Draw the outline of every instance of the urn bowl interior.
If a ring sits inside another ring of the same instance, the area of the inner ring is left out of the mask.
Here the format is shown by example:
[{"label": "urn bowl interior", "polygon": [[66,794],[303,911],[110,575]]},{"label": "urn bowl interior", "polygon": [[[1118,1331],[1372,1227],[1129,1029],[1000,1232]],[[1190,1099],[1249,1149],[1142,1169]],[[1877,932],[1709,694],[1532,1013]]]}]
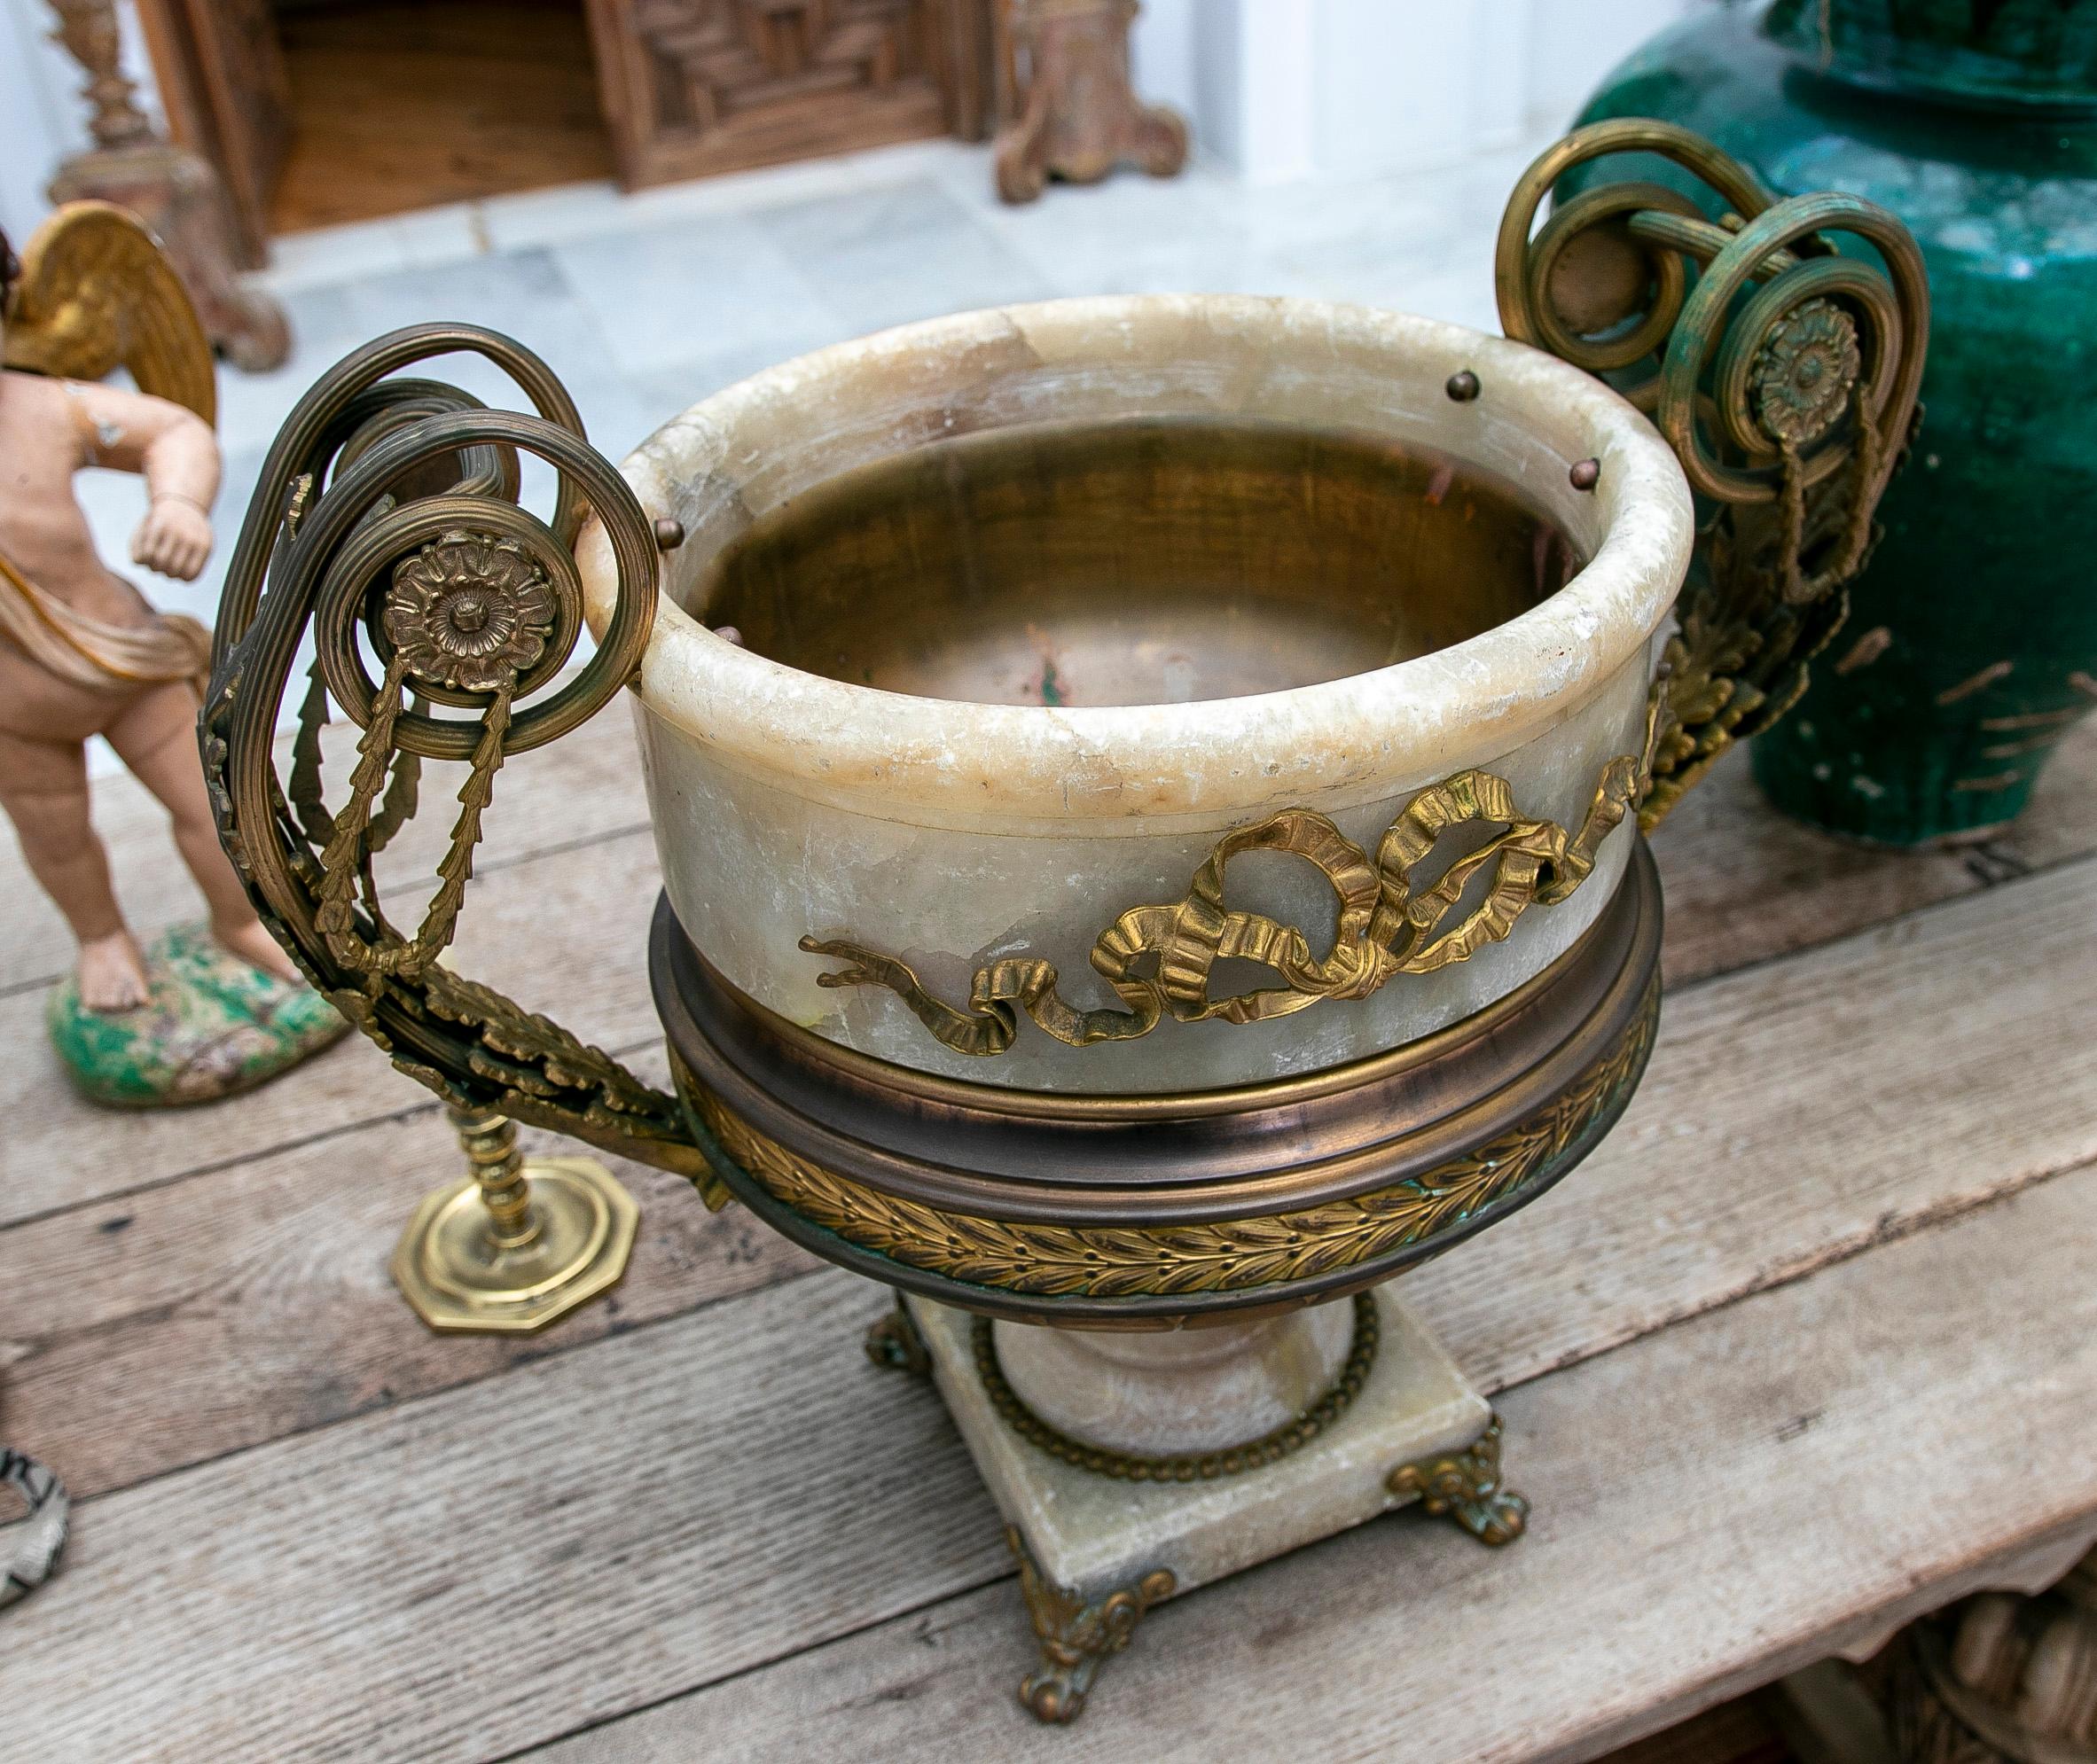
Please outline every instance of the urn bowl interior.
[{"label": "urn bowl interior", "polygon": [[[648,519],[677,527],[637,691],[649,730],[694,761],[904,826],[1209,830],[1281,808],[1379,804],[1467,766],[1498,762],[1607,699],[1643,701],[1649,651],[1689,560],[1694,509],[1670,447],[1626,402],[1577,369],[1528,347],[1421,318],[1316,302],[1207,295],[1093,298],[941,317],[787,361],[715,394],[663,425],[622,467]],[[601,636],[621,589],[609,544],[593,523],[577,547],[589,622]]]},{"label": "urn bowl interior", "polygon": [[715,557],[692,592],[692,611],[771,660],[846,683],[946,700],[1060,706],[1186,703],[1297,688],[1381,668],[1459,644],[1525,612],[1564,585],[1584,560],[1541,506],[1505,479],[1416,439],[1238,417],[1155,416],[1046,423],[962,435],[853,467],[786,499]]}]

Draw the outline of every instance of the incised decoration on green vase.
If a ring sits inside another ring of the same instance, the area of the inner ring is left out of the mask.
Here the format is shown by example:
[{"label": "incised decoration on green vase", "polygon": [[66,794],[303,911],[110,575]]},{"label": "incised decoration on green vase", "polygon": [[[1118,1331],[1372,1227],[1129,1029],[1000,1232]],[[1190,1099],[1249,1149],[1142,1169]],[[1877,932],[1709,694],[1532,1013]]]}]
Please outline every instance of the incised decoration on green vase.
[{"label": "incised decoration on green vase", "polygon": [[[1689,126],[1743,160],[1779,194],[1835,188],[1877,201],[1908,222],[1922,246],[1935,305],[1921,431],[1909,469],[1893,480],[1878,511],[1884,535],[1853,596],[1849,626],[1813,667],[1813,684],[1788,718],[1754,743],[1757,778],[1785,811],[1849,835],[1896,843],[1980,836],[2017,815],[2055,742],[2097,702],[2097,599],[2086,584],[2087,523],[2097,511],[2097,0],[1782,0],[1765,10],[1718,10],[1665,32],[1616,70],[1582,118],[1649,115]],[[1651,160],[1639,172],[1695,195],[1672,169]]]}]

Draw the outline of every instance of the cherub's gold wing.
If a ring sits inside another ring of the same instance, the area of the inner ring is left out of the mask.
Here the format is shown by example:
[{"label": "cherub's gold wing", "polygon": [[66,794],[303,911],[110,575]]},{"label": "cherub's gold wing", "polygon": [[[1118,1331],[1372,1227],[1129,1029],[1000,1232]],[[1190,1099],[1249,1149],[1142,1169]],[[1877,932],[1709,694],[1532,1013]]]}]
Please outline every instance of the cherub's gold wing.
[{"label": "cherub's gold wing", "polygon": [[186,292],[158,242],[138,220],[111,203],[84,200],[61,206],[29,238],[22,254],[23,269],[5,316],[4,365],[82,380],[99,380],[119,365],[127,368],[140,391],[170,400],[215,423],[215,372],[210,345]]}]

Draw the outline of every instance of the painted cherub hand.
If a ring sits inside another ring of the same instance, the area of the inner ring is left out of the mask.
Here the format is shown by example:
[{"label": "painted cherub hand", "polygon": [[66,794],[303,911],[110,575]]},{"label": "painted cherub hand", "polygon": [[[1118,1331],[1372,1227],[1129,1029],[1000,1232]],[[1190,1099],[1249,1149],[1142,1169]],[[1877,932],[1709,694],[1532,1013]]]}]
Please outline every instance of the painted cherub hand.
[{"label": "painted cherub hand", "polygon": [[131,556],[134,562],[164,575],[181,581],[192,580],[200,574],[210,554],[215,538],[208,517],[196,504],[173,494],[157,496],[131,541]]}]

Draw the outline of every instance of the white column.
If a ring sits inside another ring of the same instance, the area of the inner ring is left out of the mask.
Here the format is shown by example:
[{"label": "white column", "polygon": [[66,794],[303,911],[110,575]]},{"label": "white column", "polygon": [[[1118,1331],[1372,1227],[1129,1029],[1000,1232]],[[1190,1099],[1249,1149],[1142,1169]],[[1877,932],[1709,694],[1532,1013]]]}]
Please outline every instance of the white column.
[{"label": "white column", "polygon": [[1562,126],[1609,68],[1676,18],[1725,0],[1146,0],[1133,38],[1138,91],[1185,110],[1193,122],[1196,150],[1257,185],[1310,176],[1348,178],[1427,168],[1516,143],[1532,131]]},{"label": "white column", "polygon": [[1314,170],[1314,8],[1311,0],[1146,0],[1133,37],[1134,72],[1140,96],[1179,106],[1192,121],[1195,150],[1254,183],[1277,183],[1311,175]]},{"label": "white column", "polygon": [[1528,0],[1526,73],[1530,118],[1553,129],[1567,126],[1604,76],[1635,49],[1669,25],[1686,16],[1735,0]]},{"label": "white column", "polygon": [[84,106],[68,101],[64,75],[69,61],[45,40],[51,16],[39,0],[0,0],[0,222],[18,246],[49,207],[43,188],[62,153],[85,143]]}]

